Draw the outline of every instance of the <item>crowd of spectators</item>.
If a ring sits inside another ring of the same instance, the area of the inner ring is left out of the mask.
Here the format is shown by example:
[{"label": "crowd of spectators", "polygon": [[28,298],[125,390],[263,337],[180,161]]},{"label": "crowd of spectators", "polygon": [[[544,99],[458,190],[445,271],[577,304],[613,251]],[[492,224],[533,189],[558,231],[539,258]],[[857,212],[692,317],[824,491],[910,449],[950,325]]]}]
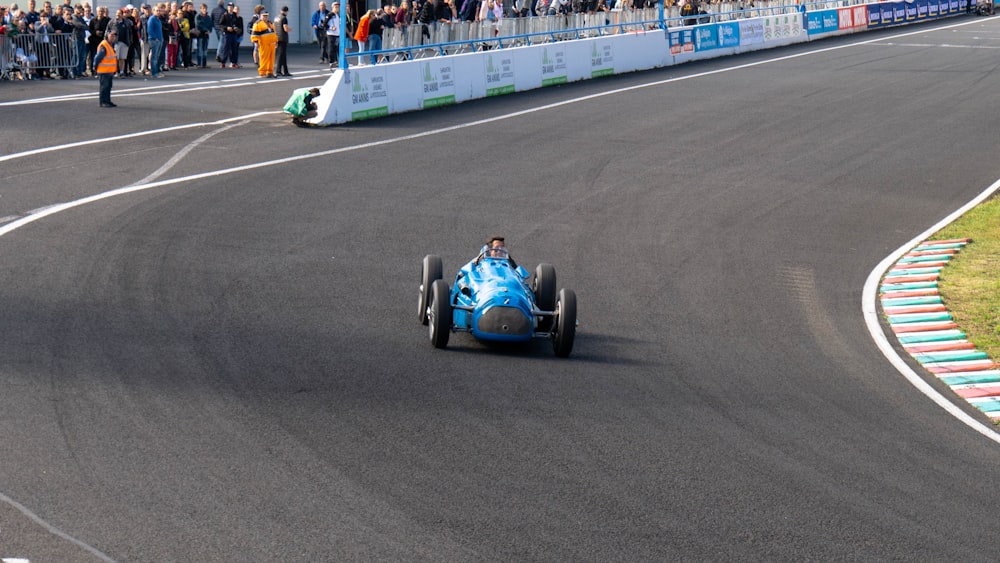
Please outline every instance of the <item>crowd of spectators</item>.
[{"label": "crowd of spectators", "polygon": [[[662,1],[656,0],[448,0],[404,0],[397,6],[389,3],[373,13],[380,19],[385,27],[405,26],[416,23],[427,24],[434,22],[449,23],[465,21],[471,22],[497,20],[504,17],[529,17],[579,13],[591,13],[616,10],[639,10],[658,6]],[[326,2],[319,2],[319,8],[313,17],[313,29],[321,29],[324,16],[330,13],[326,9]],[[665,7],[691,5],[697,9],[699,4],[710,4],[704,0],[666,0]]]},{"label": "crowd of spectators", "polygon": [[[412,0],[403,0],[397,5],[389,1],[378,9],[368,11],[357,20],[351,12],[349,3],[345,3],[347,10],[344,20],[346,25],[345,34],[349,42],[344,49],[348,52],[363,50],[376,51],[382,48],[385,29],[401,29],[411,25],[421,25],[425,36],[429,36],[428,26],[465,22],[498,23],[502,18],[517,17],[529,17],[639,10],[658,7],[662,4],[664,8],[678,7],[682,14],[705,14],[710,12],[711,0]],[[320,52],[320,62],[335,65],[339,47],[341,18],[339,12],[340,2],[331,2],[329,9],[327,1],[320,1],[311,18],[311,24]],[[752,8],[754,0],[739,0],[740,9]],[[374,64],[377,58],[373,55],[370,61]]]},{"label": "crowd of spectators", "polygon": [[[214,32],[218,46],[213,59],[223,67],[239,68],[239,46],[264,7],[259,5],[246,27],[237,5],[218,0],[212,9],[202,2],[197,9],[192,1],[135,5],[129,4],[111,14],[106,6],[97,6],[96,13],[88,1],[74,4],[69,0],[54,7],[51,0],[44,0],[40,10],[36,10],[36,0],[27,0],[26,10],[16,3],[0,6],[0,36],[23,39],[19,42],[9,41],[0,56],[0,71],[16,69],[2,74],[25,79],[71,79],[94,76],[93,58],[110,25],[117,30],[118,77],[141,75],[157,78],[164,76],[160,72],[209,67],[208,43]],[[384,30],[417,24],[423,26],[425,35],[429,25],[463,22],[497,22],[504,17],[528,17],[580,13],[597,13],[658,7],[664,1],[664,7],[679,6],[683,15],[706,12],[707,0],[411,0],[403,0],[397,5],[389,1],[377,10],[369,10],[357,19],[350,12],[350,3],[343,3],[347,7],[345,36],[348,40],[345,51],[381,50]],[[328,11],[326,1],[320,1],[311,22],[320,50],[320,62],[335,64],[339,50],[340,25],[339,2],[332,2]]]},{"label": "crowd of spectators", "polygon": [[[231,4],[228,10],[221,2],[211,14],[203,2],[196,11],[193,1],[135,5],[129,4],[111,14],[105,5],[94,9],[88,1],[74,4],[69,0],[54,7],[50,0],[43,1],[39,11],[34,0],[27,0],[26,9],[16,4],[0,5],[0,35],[7,41],[1,41],[0,71],[11,78],[32,79],[74,79],[96,76],[93,59],[98,47],[111,27],[117,31],[115,50],[118,60],[118,71],[114,76],[122,78],[139,75],[162,78],[162,72],[209,67],[208,42],[214,32],[220,40],[220,49],[216,54],[216,61],[222,63],[222,55],[230,55],[225,50],[224,33],[219,26],[234,10]],[[243,36],[241,23],[240,34],[233,33],[237,48]],[[234,52],[232,66],[237,66]]]}]

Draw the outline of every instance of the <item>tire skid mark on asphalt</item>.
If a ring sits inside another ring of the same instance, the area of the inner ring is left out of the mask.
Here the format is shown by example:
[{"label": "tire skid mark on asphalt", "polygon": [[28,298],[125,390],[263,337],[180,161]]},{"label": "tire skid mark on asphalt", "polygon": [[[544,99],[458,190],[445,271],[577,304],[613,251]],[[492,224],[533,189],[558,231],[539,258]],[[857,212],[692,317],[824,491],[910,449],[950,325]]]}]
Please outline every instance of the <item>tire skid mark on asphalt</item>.
[{"label": "tire skid mark on asphalt", "polygon": [[[952,397],[946,397],[912,369],[894,349],[882,328],[879,304],[908,322],[890,323],[901,344],[931,346],[923,350],[933,350],[936,343],[963,345],[964,335],[949,315],[925,317],[904,315],[940,314],[940,311],[909,311],[896,308],[943,305],[937,290],[937,272],[913,273],[913,269],[926,269],[946,265],[952,253],[963,245],[948,249],[949,244],[934,245],[931,236],[1000,190],[1000,178],[973,199],[883,259],[869,275],[864,286],[862,298],[862,312],[871,337],[884,356],[910,384],[955,418],[990,440],[1000,444],[1000,432],[958,407]],[[995,421],[1000,414],[1000,394],[975,396],[982,393],[991,393],[998,388],[993,379],[996,364],[977,356],[968,360],[956,359],[952,356],[923,356],[940,361],[921,363],[929,371],[933,368],[945,371],[932,372],[955,391],[968,395],[967,401]],[[937,352],[960,352],[965,349],[941,350]],[[983,389],[979,391],[967,391],[963,389]]]},{"label": "tire skid mark on asphalt", "polygon": [[[938,292],[938,278],[943,267],[919,268],[920,264],[935,263],[945,264],[969,243],[972,239],[926,240],[899,259],[882,280],[880,296],[883,313],[901,345],[916,361],[950,387],[954,392],[995,421],[1000,421],[1000,366],[968,340],[946,308]],[[921,291],[921,295],[912,295],[912,291]]]},{"label": "tire skid mark on asphalt", "polygon": [[811,268],[800,266],[787,266],[780,269],[780,277],[782,285],[799,306],[805,318],[807,326],[814,339],[826,355],[831,358],[842,358],[843,354],[842,350],[847,349],[839,332],[831,320],[828,312],[823,308],[820,297],[821,294],[817,287],[815,271]]},{"label": "tire skid mark on asphalt", "polygon": [[198,138],[190,143],[180,150],[158,169],[146,177],[131,185],[139,185],[151,182],[163,175],[167,172],[183,159],[186,155],[212,137],[235,127],[244,125],[250,122],[250,120],[245,120],[234,123],[227,124]]}]

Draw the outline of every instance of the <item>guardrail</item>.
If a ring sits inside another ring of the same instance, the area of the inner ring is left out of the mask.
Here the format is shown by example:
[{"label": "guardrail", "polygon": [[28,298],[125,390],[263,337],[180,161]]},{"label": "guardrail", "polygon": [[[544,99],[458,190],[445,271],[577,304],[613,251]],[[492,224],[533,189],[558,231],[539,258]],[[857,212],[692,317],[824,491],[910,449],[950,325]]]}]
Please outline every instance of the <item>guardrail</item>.
[{"label": "guardrail", "polygon": [[350,52],[347,56],[359,63],[369,61],[373,55],[378,62],[400,61],[502,48],[534,45],[565,40],[587,38],[708,23],[717,23],[815,10],[831,9],[864,4],[864,0],[835,0],[800,4],[794,0],[763,0],[759,2],[717,2],[706,6],[711,10],[682,16],[678,6],[661,9],[657,6],[641,9],[627,9],[590,13],[576,13],[542,16],[504,18],[498,21],[469,22],[465,21],[415,23],[402,27],[383,29],[383,49],[374,51],[363,50]]},{"label": "guardrail", "polygon": [[65,76],[70,75],[76,67],[79,59],[75,41],[70,34],[19,34],[14,36],[0,35],[0,79],[19,79],[28,80],[38,75],[52,76],[54,74]]}]

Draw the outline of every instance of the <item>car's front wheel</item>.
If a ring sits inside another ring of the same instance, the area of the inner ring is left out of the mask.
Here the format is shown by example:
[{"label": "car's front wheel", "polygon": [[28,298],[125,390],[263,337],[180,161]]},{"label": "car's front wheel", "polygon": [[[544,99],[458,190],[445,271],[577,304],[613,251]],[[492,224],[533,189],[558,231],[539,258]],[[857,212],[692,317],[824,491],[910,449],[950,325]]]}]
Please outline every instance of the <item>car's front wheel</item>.
[{"label": "car's front wheel", "polygon": [[432,282],[430,289],[430,304],[429,309],[430,313],[428,321],[430,341],[435,348],[443,349],[447,346],[451,330],[452,316],[452,308],[450,302],[450,293],[448,285],[445,281],[439,279]]},{"label": "car's front wheel", "polygon": [[419,289],[418,310],[418,318],[422,325],[428,325],[427,308],[429,304],[429,298],[432,281],[443,278],[443,269],[441,257],[434,255],[428,255],[423,258],[422,267],[421,284]]},{"label": "car's front wheel", "polygon": [[559,291],[555,309],[553,340],[554,351],[556,356],[564,358],[569,356],[572,350],[575,338],[577,307],[575,292],[570,289],[563,289]]},{"label": "car's front wheel", "polygon": [[[539,263],[536,268],[533,289],[536,305],[540,311],[551,311],[554,309],[556,300],[556,272],[553,265],[546,263]],[[551,317],[540,317],[538,325],[538,330],[542,332],[547,332],[551,330],[552,325],[552,321]]]}]

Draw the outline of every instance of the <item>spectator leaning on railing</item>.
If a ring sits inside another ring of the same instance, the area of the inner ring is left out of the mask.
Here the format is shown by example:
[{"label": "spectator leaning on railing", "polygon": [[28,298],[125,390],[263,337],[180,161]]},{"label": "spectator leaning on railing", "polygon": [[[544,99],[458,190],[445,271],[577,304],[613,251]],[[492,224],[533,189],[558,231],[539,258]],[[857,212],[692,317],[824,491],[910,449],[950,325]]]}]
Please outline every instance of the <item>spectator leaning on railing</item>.
[{"label": "spectator leaning on railing", "polygon": [[73,8],[73,12],[69,20],[72,27],[72,36],[78,59],[73,74],[75,78],[83,77],[86,70],[87,52],[87,44],[86,40],[88,31],[87,23],[83,19],[84,13],[84,9],[82,5],[78,4]]},{"label": "spectator leaning on railing", "polygon": [[34,50],[38,60],[38,73],[46,78],[54,78],[51,68],[53,60],[52,59],[51,40],[50,35],[54,33],[54,29],[51,25],[48,15],[41,15],[38,22],[35,24],[34,39]]},{"label": "spectator leaning on railing", "polygon": [[411,23],[410,3],[406,0],[402,0],[399,7],[394,16],[394,22],[396,26],[403,28]]},{"label": "spectator leaning on railing", "polygon": [[74,69],[69,66],[72,54],[71,50],[74,46],[72,43],[73,26],[72,21],[72,7],[63,5],[65,6],[60,6],[56,16],[53,17],[53,27],[58,37],[54,39],[59,42],[57,53],[58,59],[57,63],[59,77],[65,79],[72,78]]}]

